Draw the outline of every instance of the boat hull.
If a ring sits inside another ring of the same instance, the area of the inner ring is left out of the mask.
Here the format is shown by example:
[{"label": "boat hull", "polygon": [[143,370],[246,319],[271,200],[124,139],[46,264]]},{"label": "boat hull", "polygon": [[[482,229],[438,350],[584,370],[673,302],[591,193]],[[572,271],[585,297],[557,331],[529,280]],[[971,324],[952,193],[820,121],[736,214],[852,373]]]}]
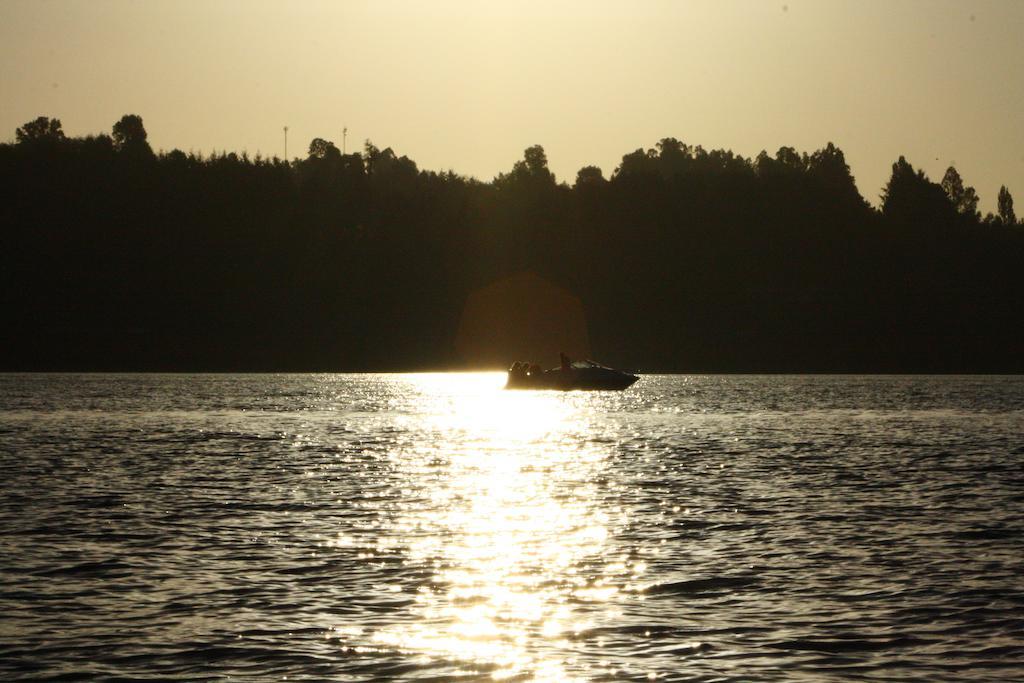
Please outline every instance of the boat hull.
[{"label": "boat hull", "polygon": [[639,380],[639,376],[605,367],[584,368],[586,369],[570,368],[568,371],[558,368],[536,375],[516,376],[510,373],[506,388],[511,389],[584,390],[624,390]]}]

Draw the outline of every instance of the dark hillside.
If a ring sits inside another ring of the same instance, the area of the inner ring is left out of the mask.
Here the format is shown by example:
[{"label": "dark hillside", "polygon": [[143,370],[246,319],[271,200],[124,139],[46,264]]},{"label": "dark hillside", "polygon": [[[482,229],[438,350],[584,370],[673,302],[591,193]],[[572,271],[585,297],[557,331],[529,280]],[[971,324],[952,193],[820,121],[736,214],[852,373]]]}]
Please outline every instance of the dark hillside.
[{"label": "dark hillside", "polygon": [[[361,154],[342,154],[330,141],[315,139],[306,158],[292,162],[227,154],[210,157],[151,151],[140,117],[126,115],[107,136],[66,139],[57,120],[41,118],[20,128],[16,144],[0,145],[0,176],[7,198],[0,207],[0,264],[4,317],[0,340],[4,370],[385,370],[464,367],[475,359],[500,357],[506,348],[545,359],[558,352],[537,338],[526,344],[510,324],[493,342],[497,350],[470,358],[457,340],[467,300],[512,276],[530,273],[582,305],[585,326],[574,338],[600,360],[632,368],[663,371],[1024,372],[1019,332],[1024,288],[1024,228],[1016,222],[1009,192],[1000,195],[1000,216],[979,217],[976,196],[951,167],[940,186],[899,159],[876,211],[858,193],[842,152],[830,144],[808,155],[786,148],[750,159],[665,138],[652,149],[627,153],[608,179],[595,167],[582,168],[572,186],[556,183],[541,147],[530,147],[513,169],[488,183],[419,169],[412,160],[368,143]],[[561,314],[524,294],[521,307],[507,314],[532,330],[573,328],[534,318]],[[575,344],[557,337],[550,346]]]}]

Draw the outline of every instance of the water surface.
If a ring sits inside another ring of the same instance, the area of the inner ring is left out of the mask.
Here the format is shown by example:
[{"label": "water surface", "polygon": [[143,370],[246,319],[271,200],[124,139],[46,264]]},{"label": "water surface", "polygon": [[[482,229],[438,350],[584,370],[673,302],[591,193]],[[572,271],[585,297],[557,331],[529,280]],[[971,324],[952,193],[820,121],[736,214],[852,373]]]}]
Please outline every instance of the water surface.
[{"label": "water surface", "polygon": [[2,375],[0,379],[0,670],[3,679],[413,680],[1014,680],[1024,673],[1024,377],[646,376],[627,392],[504,392],[499,374],[428,375]]}]

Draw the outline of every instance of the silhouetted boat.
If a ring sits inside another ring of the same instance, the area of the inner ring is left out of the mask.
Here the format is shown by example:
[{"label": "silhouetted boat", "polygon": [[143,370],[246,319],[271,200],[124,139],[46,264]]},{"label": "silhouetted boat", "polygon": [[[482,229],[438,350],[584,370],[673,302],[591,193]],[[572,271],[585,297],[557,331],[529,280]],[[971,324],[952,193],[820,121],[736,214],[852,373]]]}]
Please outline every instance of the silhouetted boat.
[{"label": "silhouetted boat", "polygon": [[568,390],[625,390],[640,378],[631,373],[607,367],[589,360],[572,362],[568,368],[558,367],[541,372],[536,365],[531,369],[523,364],[516,363],[509,371],[506,389],[545,389]]}]

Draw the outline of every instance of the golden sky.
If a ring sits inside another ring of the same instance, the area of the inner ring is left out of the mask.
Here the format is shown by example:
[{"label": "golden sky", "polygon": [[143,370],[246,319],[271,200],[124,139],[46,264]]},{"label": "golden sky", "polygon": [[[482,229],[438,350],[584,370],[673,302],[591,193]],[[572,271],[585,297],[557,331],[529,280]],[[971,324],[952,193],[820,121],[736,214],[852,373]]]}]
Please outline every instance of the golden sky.
[{"label": "golden sky", "polygon": [[980,193],[983,210],[994,210],[997,188],[1004,183],[1024,203],[1024,0],[830,0],[623,2],[426,1],[414,2],[109,1],[0,1],[0,138],[13,140],[15,127],[41,114],[60,118],[68,135],[106,132],[123,113],[141,114],[154,148],[283,154],[283,126],[289,125],[289,156],[302,155],[315,135],[341,143],[341,128],[347,124],[350,152],[367,139],[412,157],[423,169],[454,170],[486,180],[510,168],[528,145],[543,144],[555,175],[571,183],[581,165],[596,164],[609,175],[624,154],[669,136],[709,148],[727,148],[748,157],[786,145],[810,152],[832,140],[845,151],[863,196],[874,203],[899,154],[938,181],[951,162]]}]

